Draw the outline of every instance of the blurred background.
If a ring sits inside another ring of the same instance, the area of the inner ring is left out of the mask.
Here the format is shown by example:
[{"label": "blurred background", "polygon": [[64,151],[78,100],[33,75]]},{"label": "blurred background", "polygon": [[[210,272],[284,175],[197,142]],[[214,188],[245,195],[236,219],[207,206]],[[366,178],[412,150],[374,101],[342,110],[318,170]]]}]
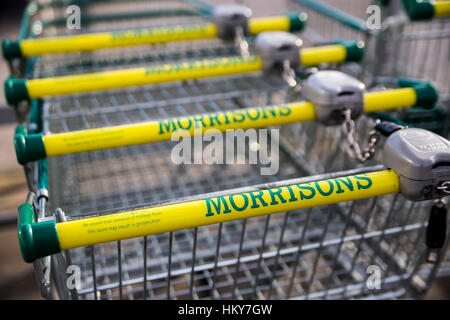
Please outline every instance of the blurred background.
[{"label": "blurred background", "polygon": [[[12,108],[7,106],[2,90],[0,90],[0,210],[0,299],[42,299],[37,288],[32,265],[24,263],[20,255],[20,250],[18,244],[16,227],[17,207],[24,201],[28,191],[22,167],[17,163],[13,146],[13,137],[16,119]],[[18,33],[22,14],[27,2],[22,0],[1,0],[0,5],[0,39],[7,37],[15,39]],[[248,0],[246,1],[233,1],[249,6],[253,11],[254,16],[282,13],[287,11],[287,0]],[[425,299],[450,299],[450,277],[435,280]],[[1,84],[9,75],[8,67],[4,60],[0,58],[0,78]],[[208,0],[211,4],[228,3],[232,1]]]}]

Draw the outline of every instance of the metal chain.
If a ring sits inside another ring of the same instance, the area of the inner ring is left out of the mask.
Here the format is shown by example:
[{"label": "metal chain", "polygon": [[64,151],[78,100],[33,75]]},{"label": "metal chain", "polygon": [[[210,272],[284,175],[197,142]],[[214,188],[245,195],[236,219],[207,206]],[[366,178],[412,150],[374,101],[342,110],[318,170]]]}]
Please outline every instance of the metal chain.
[{"label": "metal chain", "polygon": [[289,86],[291,88],[296,92],[298,92],[302,90],[301,85],[299,81],[298,82],[295,74],[295,70],[291,67],[289,60],[284,60],[283,63],[282,78]]},{"label": "metal chain", "polygon": [[347,140],[348,144],[347,150],[350,156],[357,159],[363,163],[370,159],[372,159],[375,154],[376,150],[375,148],[380,139],[380,133],[375,130],[370,131],[368,141],[368,147],[365,148],[363,152],[361,152],[361,148],[355,139],[355,122],[351,118],[351,109],[346,109],[343,113],[345,118],[342,128]]},{"label": "metal chain", "polygon": [[242,27],[236,27],[235,32],[235,44],[239,49],[240,53],[242,57],[246,58],[250,56],[249,51],[249,45],[245,37],[244,38],[244,33]]}]

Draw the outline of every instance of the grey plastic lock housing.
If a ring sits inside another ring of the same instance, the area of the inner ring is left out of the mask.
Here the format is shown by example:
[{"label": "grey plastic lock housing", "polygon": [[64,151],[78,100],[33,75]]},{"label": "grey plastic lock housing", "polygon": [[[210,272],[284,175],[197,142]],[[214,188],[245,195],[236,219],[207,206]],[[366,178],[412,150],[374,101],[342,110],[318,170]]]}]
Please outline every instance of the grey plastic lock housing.
[{"label": "grey plastic lock housing", "polygon": [[217,28],[218,32],[218,37],[224,40],[230,41],[235,39],[236,33],[237,28],[241,27],[244,35],[248,35],[248,21],[252,14],[252,10],[249,8],[241,5],[233,4],[226,4],[224,5],[219,5],[214,7],[212,14],[212,20],[215,24]]},{"label": "grey plastic lock housing", "polygon": [[263,69],[265,73],[280,73],[283,69],[283,65],[284,61],[288,61],[291,68],[295,69],[299,67],[301,63],[300,58],[300,51],[303,41],[293,34],[281,31],[268,31],[260,33],[256,38],[255,43],[255,49],[257,53],[262,59]]},{"label": "grey plastic lock housing", "polygon": [[410,200],[419,201],[439,198],[447,195],[436,187],[441,186],[443,182],[450,181],[450,142],[436,134],[426,130],[417,128],[410,128],[408,129],[400,130],[392,134],[385,143],[383,151],[383,163],[386,168],[394,170],[398,175],[400,179],[400,193]]},{"label": "grey plastic lock housing", "polygon": [[327,70],[323,70],[309,76],[305,82],[302,91],[304,97],[315,105],[316,120],[326,125],[338,125],[343,123],[345,119],[344,110],[351,109],[351,119],[357,119],[364,113],[364,99],[365,85],[358,80],[340,71]]}]

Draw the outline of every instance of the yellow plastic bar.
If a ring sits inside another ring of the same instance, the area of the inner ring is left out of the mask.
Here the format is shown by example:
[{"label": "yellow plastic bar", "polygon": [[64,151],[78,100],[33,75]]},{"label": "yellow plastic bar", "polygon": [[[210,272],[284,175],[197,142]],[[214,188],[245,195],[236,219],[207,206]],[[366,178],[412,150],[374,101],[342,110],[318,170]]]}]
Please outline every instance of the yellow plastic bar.
[{"label": "yellow plastic bar", "polygon": [[[263,70],[261,58],[257,56],[251,56],[247,58],[237,57],[221,58],[195,61],[119,70],[48,78],[27,80],[26,85],[29,98],[40,98],[48,96],[62,95],[143,85],[164,83],[175,81],[249,73]],[[320,47],[305,48],[300,51],[302,66],[316,65],[322,63],[333,63],[344,62],[346,58],[346,48],[342,45],[332,45]]]},{"label": "yellow plastic bar", "polygon": [[439,1],[434,3],[434,16],[437,17],[450,17],[450,1]]},{"label": "yellow plastic bar", "polygon": [[214,23],[204,23],[202,24],[180,25],[121,31],[88,34],[35,39],[26,39],[20,42],[20,47],[22,55],[26,57],[31,56],[87,51],[117,47],[164,43],[186,40],[208,39],[217,37],[217,29]]},{"label": "yellow plastic bar", "polygon": [[[215,23],[202,23],[200,24],[192,24],[157,27],[119,31],[55,37],[36,39],[25,39],[20,42],[20,48],[22,56],[26,57],[53,54],[59,54],[129,46],[160,44],[179,41],[186,41],[216,38],[219,34]],[[289,31],[291,27],[291,22],[289,16],[277,16],[273,17],[253,18],[249,20],[249,34],[256,35],[265,31]]]},{"label": "yellow plastic bar", "polygon": [[252,35],[256,35],[263,32],[268,31],[289,31],[291,27],[291,22],[288,16],[277,16],[273,17],[269,17],[257,18],[250,19],[248,23],[249,33]]},{"label": "yellow plastic bar", "polygon": [[338,63],[342,62],[346,60],[347,52],[346,47],[342,45],[330,45],[326,46],[323,46],[306,48],[301,50],[300,53],[301,62],[302,66],[311,66],[318,65],[324,63]]},{"label": "yellow plastic bar", "polygon": [[62,250],[154,234],[190,228],[288,211],[296,210],[395,193],[399,192],[399,178],[395,172],[388,170],[326,180],[236,194],[220,197],[192,201],[118,213],[58,223],[56,225],[60,248]]},{"label": "yellow plastic bar", "polygon": [[364,95],[364,111],[368,113],[388,110],[390,109],[410,107],[415,105],[417,100],[417,96],[416,91],[412,88],[400,88],[402,89],[397,89],[375,92],[369,92]]},{"label": "yellow plastic bar", "polygon": [[262,66],[261,59],[255,55],[248,58],[238,57],[222,58],[179,63],[119,70],[85,74],[39,79],[33,79],[27,81],[28,94],[30,98],[39,98],[47,96],[51,96],[86,92],[126,87],[162,83],[183,80],[248,73],[262,70]]},{"label": "yellow plastic bar", "polygon": [[314,104],[308,102],[299,102],[283,105],[279,105],[235,110],[209,114],[168,119],[128,125],[116,126],[49,135],[43,136],[46,156],[53,156],[95,150],[162,141],[170,141],[173,133],[179,130],[186,130],[191,136],[207,134],[206,130],[215,129],[224,132],[228,129],[240,129],[257,128],[313,120],[315,116]]}]

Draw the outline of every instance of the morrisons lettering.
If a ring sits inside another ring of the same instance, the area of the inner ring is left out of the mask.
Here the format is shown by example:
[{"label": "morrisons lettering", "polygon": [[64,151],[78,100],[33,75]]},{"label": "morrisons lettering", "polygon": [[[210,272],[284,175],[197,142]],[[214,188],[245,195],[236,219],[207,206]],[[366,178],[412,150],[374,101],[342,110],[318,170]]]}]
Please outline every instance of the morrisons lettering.
[{"label": "morrisons lettering", "polygon": [[145,67],[145,76],[150,76],[162,74],[162,73],[169,74],[173,72],[176,73],[181,73],[190,70],[203,70],[207,69],[211,70],[219,68],[226,69],[232,67],[238,66],[240,64],[252,64],[256,62],[259,58],[255,56],[252,56],[248,58],[239,57],[223,58],[204,60],[184,62],[162,65],[154,65]]},{"label": "morrisons lettering", "polygon": [[185,130],[189,130],[192,128],[215,128],[222,125],[227,125],[235,123],[241,123],[245,121],[255,122],[261,119],[271,119],[287,117],[291,114],[292,110],[290,106],[286,105],[278,105],[276,106],[262,107],[243,110],[238,110],[202,115],[193,116],[178,118],[167,119],[159,121],[159,130],[158,134],[161,135],[174,132],[180,129]]},{"label": "morrisons lettering", "polygon": [[112,40],[137,39],[149,37],[156,35],[161,36],[180,36],[183,34],[195,32],[207,32],[207,25],[203,24],[193,24],[195,25],[175,26],[171,26],[155,28],[151,28],[132,30],[120,31],[112,32],[111,35]]},{"label": "morrisons lettering", "polygon": [[317,182],[306,183],[271,189],[254,191],[250,192],[214,198],[204,200],[206,204],[206,217],[211,217],[215,215],[224,214],[235,213],[247,210],[257,209],[263,207],[282,205],[289,202],[304,201],[312,200],[316,197],[329,197],[337,194],[357,192],[357,190],[368,189],[373,185],[372,179],[364,175],[357,175],[352,177],[338,178]]}]

